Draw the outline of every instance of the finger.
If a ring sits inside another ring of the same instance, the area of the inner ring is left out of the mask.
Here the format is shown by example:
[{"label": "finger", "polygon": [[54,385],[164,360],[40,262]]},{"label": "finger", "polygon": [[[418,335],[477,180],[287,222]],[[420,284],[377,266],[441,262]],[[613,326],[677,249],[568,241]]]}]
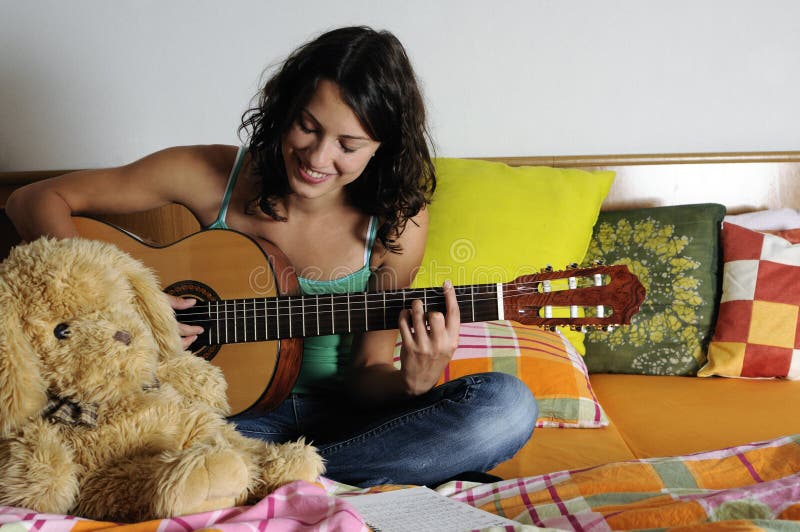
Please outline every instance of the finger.
[{"label": "finger", "polygon": [[398,326],[403,344],[410,346],[414,345],[413,334],[411,328],[411,315],[409,309],[403,309],[399,315]]},{"label": "finger", "polygon": [[183,323],[178,322],[178,328],[180,336],[185,337],[195,335],[195,336],[200,334],[204,331],[203,327],[194,325],[190,325]]},{"label": "finger", "polygon": [[432,312],[428,314],[428,320],[430,328],[430,338],[435,353],[439,356],[446,356],[451,357],[458,345],[458,334],[453,335],[449,333],[446,327],[446,318],[441,312]]},{"label": "finger", "polygon": [[197,301],[195,298],[189,297],[178,297],[168,294],[167,295],[170,304],[173,309],[178,310],[189,308],[195,305]]},{"label": "finger", "polygon": [[450,280],[446,280],[443,287],[446,309],[446,314],[445,321],[447,330],[450,335],[457,336],[459,332],[460,324],[460,312],[455,290]]},{"label": "finger", "polygon": [[197,335],[192,335],[190,336],[182,337],[182,345],[184,350],[188,349],[195,340],[197,339]]},{"label": "finger", "polygon": [[417,336],[422,338],[422,335],[426,335],[427,331],[425,320],[425,310],[422,301],[418,300],[413,300],[411,308],[411,320]]},{"label": "finger", "polygon": [[430,336],[435,339],[446,334],[447,332],[445,323],[445,317],[443,313],[436,311],[427,312],[427,320],[430,332]]}]

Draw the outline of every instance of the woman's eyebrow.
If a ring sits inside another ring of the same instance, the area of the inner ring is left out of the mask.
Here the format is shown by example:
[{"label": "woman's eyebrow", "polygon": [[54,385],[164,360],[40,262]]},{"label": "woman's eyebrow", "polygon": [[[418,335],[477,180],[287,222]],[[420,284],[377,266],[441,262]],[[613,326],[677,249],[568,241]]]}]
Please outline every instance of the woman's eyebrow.
[{"label": "woman's eyebrow", "polygon": [[[338,135],[339,138],[343,138],[347,139],[369,141],[374,141],[371,138],[362,136],[342,134],[343,135]],[[302,112],[306,114],[319,126],[321,124],[317,118],[307,109],[303,107]]]}]

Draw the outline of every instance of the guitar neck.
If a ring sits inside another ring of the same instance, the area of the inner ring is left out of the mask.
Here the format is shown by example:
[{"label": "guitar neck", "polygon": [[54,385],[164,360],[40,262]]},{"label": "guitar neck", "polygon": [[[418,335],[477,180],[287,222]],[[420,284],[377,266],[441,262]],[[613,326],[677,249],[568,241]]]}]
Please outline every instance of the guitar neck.
[{"label": "guitar neck", "polygon": [[[378,292],[367,292],[218,300],[198,303],[194,307],[176,312],[179,322],[203,326],[205,331],[200,340],[206,344],[223,344],[277,340],[281,339],[396,329],[400,312],[410,307],[413,300],[420,299],[426,311],[445,312],[445,301],[442,287]],[[502,319],[502,284],[480,284],[455,287],[461,322],[476,322]]]}]

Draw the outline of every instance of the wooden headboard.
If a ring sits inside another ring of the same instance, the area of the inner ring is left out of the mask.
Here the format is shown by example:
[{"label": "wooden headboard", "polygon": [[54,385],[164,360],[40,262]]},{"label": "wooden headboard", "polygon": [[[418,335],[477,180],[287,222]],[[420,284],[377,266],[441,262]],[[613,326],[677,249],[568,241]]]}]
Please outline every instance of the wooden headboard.
[{"label": "wooden headboard", "polygon": [[640,207],[712,202],[725,205],[731,214],[763,209],[787,207],[800,208],[800,151],[782,152],[626,155],[491,158],[513,166],[526,165],[540,165],[582,168],[589,170],[613,170],[618,175],[603,206],[604,211]]},{"label": "wooden headboard", "polygon": [[[769,208],[791,207],[800,209],[800,151],[780,152],[625,155],[587,156],[548,156],[497,158],[485,158],[514,166],[531,165],[582,168],[589,170],[608,169],[618,174],[603,207],[604,211],[639,207],[711,202],[724,204],[731,214]],[[168,243],[199,229],[198,224],[188,212],[181,207],[175,205],[135,215],[107,217],[107,219],[154,242]],[[4,205],[7,197],[17,187],[30,182],[61,174],[66,171],[0,172],[0,207]],[[19,241],[5,215],[0,218],[0,257],[4,257],[8,247]]]}]

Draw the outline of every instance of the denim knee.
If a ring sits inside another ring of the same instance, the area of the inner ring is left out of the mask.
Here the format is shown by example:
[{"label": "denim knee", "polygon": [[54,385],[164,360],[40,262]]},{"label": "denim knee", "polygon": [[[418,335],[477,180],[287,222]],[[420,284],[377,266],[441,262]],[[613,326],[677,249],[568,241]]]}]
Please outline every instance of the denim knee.
[{"label": "denim knee", "polygon": [[482,378],[487,379],[491,385],[487,391],[485,401],[490,404],[492,408],[503,414],[507,425],[511,427],[509,431],[509,437],[521,440],[520,447],[531,437],[538,415],[538,405],[532,393],[525,383],[515,376],[498,372],[481,374]]},{"label": "denim knee", "polygon": [[470,421],[461,428],[471,434],[474,452],[483,456],[483,470],[489,469],[513,456],[530,438],[533,432],[538,415],[538,408],[535,398],[527,386],[515,376],[497,372],[491,372],[464,377],[479,391],[472,402],[473,415],[466,417]]}]

